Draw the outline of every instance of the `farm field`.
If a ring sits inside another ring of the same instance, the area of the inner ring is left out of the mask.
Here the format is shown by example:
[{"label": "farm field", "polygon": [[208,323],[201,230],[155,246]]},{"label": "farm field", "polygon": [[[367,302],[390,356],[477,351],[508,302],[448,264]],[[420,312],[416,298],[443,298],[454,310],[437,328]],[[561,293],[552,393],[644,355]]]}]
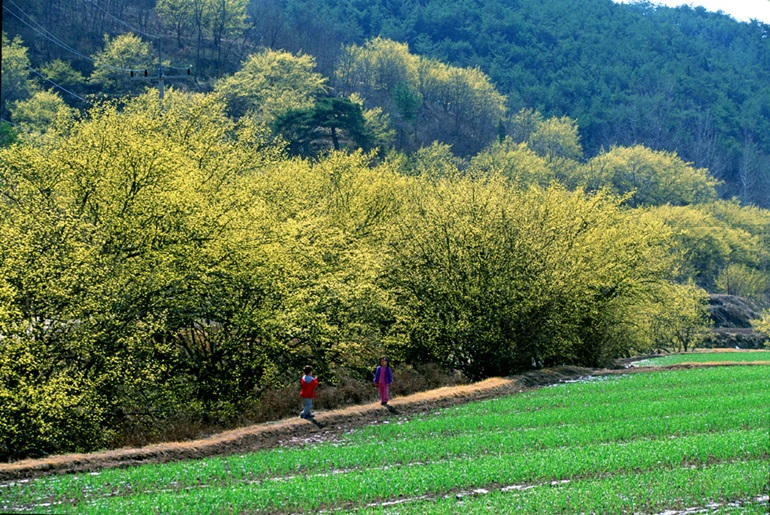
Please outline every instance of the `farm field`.
[{"label": "farm field", "polygon": [[687,363],[759,363],[770,364],[770,351],[743,351],[707,351],[678,354],[647,359],[632,363],[635,366],[662,366],[675,365]]},{"label": "farm field", "polygon": [[326,441],[301,448],[280,448],[243,455],[24,480],[0,485],[0,511],[47,513],[315,513],[325,510],[341,513],[486,513],[490,511],[524,513],[676,513],[698,507],[710,513],[768,513],[768,468],[770,464],[770,365],[647,372],[571,381],[507,397],[447,408],[412,417],[392,415],[366,428],[332,436]]}]

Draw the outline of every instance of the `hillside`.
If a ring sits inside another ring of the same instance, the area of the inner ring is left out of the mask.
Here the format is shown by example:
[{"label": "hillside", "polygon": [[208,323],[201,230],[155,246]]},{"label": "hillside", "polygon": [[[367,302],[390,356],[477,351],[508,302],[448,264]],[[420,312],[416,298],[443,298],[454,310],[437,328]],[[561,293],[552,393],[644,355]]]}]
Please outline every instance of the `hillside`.
[{"label": "hillside", "polygon": [[649,4],[618,5],[609,0],[591,0],[578,3],[562,0],[503,2],[497,0],[404,2],[377,2],[364,10],[355,10],[353,2],[306,2],[304,8],[318,12],[311,20],[327,20],[348,38],[381,36],[407,42],[415,52],[461,66],[478,67],[489,74],[501,92],[508,96],[512,112],[524,107],[536,108],[548,116],[569,116],[577,119],[585,150],[589,156],[611,146],[640,143],[651,148],[678,152],[684,159],[709,170],[726,184],[723,193],[768,206],[769,199],[770,49],[767,25],[741,23],[703,9],[655,7]]},{"label": "hillside", "polygon": [[[3,30],[10,38],[19,34],[30,47],[31,68],[65,85],[75,96],[107,90],[92,81],[67,80],[43,66],[59,58],[87,78],[96,63],[89,57],[101,49],[105,37],[133,31],[153,47],[139,67],[154,70],[159,52],[179,73],[191,65],[195,81],[180,84],[207,91],[216,79],[234,73],[246,57],[263,46],[314,55],[321,73],[332,78],[342,44],[359,44],[378,36],[409,44],[411,52],[462,67],[477,67],[489,75],[506,98],[511,115],[523,108],[537,109],[546,116],[568,116],[577,120],[587,158],[614,145],[642,144],[652,149],[672,151],[724,181],[722,195],[763,206],[770,205],[770,47],[767,24],[741,23],[703,9],[655,7],[650,4],[616,4],[609,0],[558,0],[505,2],[498,0],[407,0],[360,2],[349,0],[238,0],[228,4],[229,11],[218,11],[215,4],[198,18],[180,2],[161,0],[156,5],[135,1],[80,5],[63,3],[23,2],[4,6]],[[64,94],[68,102],[78,103],[77,98]],[[13,93],[5,92],[4,101],[13,100]]]}]

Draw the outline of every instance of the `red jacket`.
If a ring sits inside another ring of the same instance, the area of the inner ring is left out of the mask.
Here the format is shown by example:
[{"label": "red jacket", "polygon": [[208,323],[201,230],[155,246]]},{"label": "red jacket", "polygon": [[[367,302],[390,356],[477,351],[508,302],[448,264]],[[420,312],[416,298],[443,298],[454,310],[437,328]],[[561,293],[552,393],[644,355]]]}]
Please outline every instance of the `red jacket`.
[{"label": "red jacket", "polygon": [[304,382],[304,374],[300,381],[301,388],[300,393],[300,397],[305,398],[315,398],[315,393],[318,386],[318,381],[316,377],[310,382]]}]

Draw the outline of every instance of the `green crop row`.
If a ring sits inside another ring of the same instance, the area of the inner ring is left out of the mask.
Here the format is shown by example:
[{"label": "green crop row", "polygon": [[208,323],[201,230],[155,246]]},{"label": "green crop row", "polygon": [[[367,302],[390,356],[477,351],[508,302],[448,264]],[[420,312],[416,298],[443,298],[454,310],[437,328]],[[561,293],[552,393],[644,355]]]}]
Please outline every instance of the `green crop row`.
[{"label": "green crop row", "polygon": [[678,354],[655,358],[646,359],[635,363],[636,366],[664,366],[685,363],[724,362],[746,363],[747,362],[770,362],[770,351],[763,351],[757,352],[753,351],[751,352],[703,352],[684,354]]},{"label": "green crop row", "polygon": [[659,513],[669,510],[682,510],[699,507],[707,510],[709,514],[722,514],[765,515],[768,511],[768,502],[757,500],[767,482],[767,461],[757,460],[740,463],[729,463],[703,468],[654,471],[638,474],[614,475],[606,478],[572,481],[555,485],[548,483],[530,487],[524,485],[504,491],[498,490],[485,495],[462,495],[400,503],[396,505],[371,507],[353,510],[355,513],[368,515],[396,513],[403,515],[424,515],[454,513],[474,514],[501,513]]},{"label": "green crop row", "polygon": [[695,417],[678,416],[666,419],[654,418],[581,426],[551,427],[536,431],[482,432],[476,435],[464,435],[458,437],[423,440],[401,439],[388,441],[388,451],[384,454],[382,442],[354,446],[336,447],[328,445],[305,449],[296,449],[174,465],[155,466],[156,473],[148,466],[135,478],[123,471],[106,471],[96,476],[80,476],[79,480],[63,481],[57,478],[30,483],[25,492],[26,498],[75,498],[85,489],[92,495],[126,495],[138,489],[143,491],[169,489],[202,482],[209,485],[220,482],[224,477],[228,482],[251,481],[295,474],[314,474],[371,467],[404,465],[447,459],[469,458],[484,454],[511,454],[601,443],[618,443],[635,439],[678,436],[725,430],[736,427],[758,429],[766,427],[767,415],[757,410]]},{"label": "green crop row", "polygon": [[[727,367],[714,367],[690,370],[673,370],[639,374],[629,373],[633,378],[632,382],[618,381],[615,376],[596,378],[602,380],[573,381],[561,383],[571,388],[581,389],[585,391],[593,391],[610,389],[615,392],[634,391],[639,387],[644,388],[652,387],[659,388],[690,389],[696,387],[714,385],[715,379],[720,384],[739,384],[766,380],[766,372],[762,373],[762,369],[766,370],[766,366],[759,366],[755,367],[748,367],[738,373]],[[557,392],[553,392],[553,388],[546,388],[544,396],[558,396]]]},{"label": "green crop row", "polygon": [[250,510],[303,509],[318,510],[331,507],[340,507],[359,502],[371,502],[403,496],[435,495],[481,485],[528,483],[582,477],[593,477],[640,470],[675,469],[684,463],[694,466],[715,462],[758,459],[770,452],[765,428],[751,431],[732,431],[653,440],[638,440],[616,445],[598,444],[574,446],[531,452],[487,454],[461,458],[441,457],[430,463],[382,467],[333,473],[306,475],[257,481],[235,481],[228,477],[202,484],[196,483],[181,484],[168,491],[145,491],[126,496],[81,497],[77,505],[79,513],[108,513],[127,512],[137,503],[157,502],[161,513],[197,513],[191,506],[209,506],[220,498],[231,502],[240,497],[249,502],[236,506],[237,511]]},{"label": "green crop row", "polygon": [[[675,401],[691,403],[703,398],[722,397],[735,398],[735,392],[725,389],[725,385],[711,385],[671,391],[653,387],[639,387],[632,395],[627,391],[619,391],[587,392],[574,389],[571,385],[564,385],[560,391],[561,397],[543,400],[537,397],[524,395],[514,401],[509,398],[503,398],[496,401],[486,401],[483,406],[476,406],[472,411],[463,407],[459,407],[442,410],[442,412],[450,411],[456,416],[478,416],[488,414],[497,414],[508,415],[512,413],[528,414],[545,410],[550,411],[560,409],[574,410],[576,403],[588,404],[598,409],[605,407],[614,407],[620,404],[632,406],[654,401],[670,403]],[[765,391],[766,382],[757,381],[740,385],[740,391],[744,396]],[[661,389],[668,395],[661,396]]]},{"label": "green crop row", "polygon": [[[428,427],[419,432],[420,438],[407,431],[414,424],[388,425],[382,427],[400,431],[383,434],[376,440],[368,439],[357,445],[338,446],[329,444],[303,449],[275,450],[243,457],[232,457],[122,470],[107,470],[97,476],[53,477],[22,485],[15,490],[27,490],[25,497],[77,497],[79,491],[86,490],[95,495],[161,488],[175,488],[182,484],[201,482],[209,484],[223,478],[235,481],[263,479],[267,477],[303,473],[316,473],[372,466],[393,465],[430,461],[436,457],[460,457],[482,453],[511,453],[601,442],[622,442],[637,438],[662,437],[725,430],[738,427],[746,429],[767,427],[770,416],[766,410],[770,397],[766,394],[754,397],[752,404],[725,409],[727,404],[705,402],[710,411],[669,415],[661,412],[648,417],[630,417],[626,411],[619,410],[615,419],[590,423],[553,425],[535,428],[519,427],[499,415],[459,420],[455,418],[419,421]],[[438,430],[463,422],[464,430],[437,439]],[[387,453],[382,453],[385,442],[391,447]]]},{"label": "green crop row", "polygon": [[[638,394],[651,389],[690,392],[705,390],[724,385],[741,385],[767,381],[766,374],[767,366],[746,367],[739,374],[727,367],[718,367],[688,370],[648,372],[641,374],[632,373],[619,376],[601,376],[584,380],[568,381],[533,391],[527,392],[520,396],[510,398],[511,401],[523,400],[531,396],[536,396],[538,400],[545,404],[549,402],[548,398],[562,400],[565,387],[570,393],[583,392],[623,394],[628,393]],[[466,409],[473,410],[484,404],[466,405]]]},{"label": "green crop row", "polygon": [[625,420],[629,418],[639,419],[689,414],[696,415],[706,413],[728,412],[748,408],[762,409],[770,403],[770,389],[766,385],[763,390],[752,392],[733,392],[722,390],[719,395],[707,396],[689,399],[674,397],[657,397],[646,402],[629,397],[614,404],[595,404],[592,397],[570,394],[571,406],[533,411],[519,411],[490,413],[482,411],[474,414],[465,413],[461,410],[445,410],[440,417],[421,417],[406,424],[384,424],[370,427],[342,438],[343,443],[358,443],[371,439],[377,440],[399,437],[419,438],[424,437],[434,438],[439,433],[446,435],[464,432],[474,433],[480,430],[504,430],[512,428],[529,428],[538,429],[550,426],[561,426],[569,424],[582,425]]},{"label": "green crop row", "polygon": [[644,399],[697,398],[709,397],[713,395],[733,395],[736,390],[745,393],[766,391],[768,380],[768,366],[745,368],[738,373],[730,373],[729,369],[717,368],[649,373],[618,377],[613,377],[608,380],[559,384],[555,386],[523,393],[519,395],[464,405],[451,409],[455,415],[476,415],[488,412],[507,413],[521,411],[533,411],[545,408],[549,409],[561,406],[572,407],[576,396],[585,395],[594,396],[593,404],[613,404],[619,401],[635,404]]}]

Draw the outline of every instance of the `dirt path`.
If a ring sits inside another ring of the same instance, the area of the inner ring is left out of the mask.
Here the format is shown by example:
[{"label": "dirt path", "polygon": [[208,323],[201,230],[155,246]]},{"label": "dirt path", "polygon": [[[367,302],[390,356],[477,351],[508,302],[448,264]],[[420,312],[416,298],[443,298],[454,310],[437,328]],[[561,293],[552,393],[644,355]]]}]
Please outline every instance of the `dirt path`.
[{"label": "dirt path", "polygon": [[390,411],[376,403],[352,406],[339,410],[318,412],[315,422],[294,418],[250,426],[224,432],[202,439],[191,441],[164,443],[138,448],[131,448],[84,454],[67,454],[0,464],[0,481],[37,477],[50,474],[91,471],[114,467],[124,467],[152,463],[161,463],[214,456],[237,454],[281,446],[298,446],[328,439],[347,431],[394,417],[424,413],[458,404],[513,394],[548,384],[594,374],[593,369],[574,367],[561,367],[527,373],[507,378],[493,378],[474,384],[443,388],[392,399]]},{"label": "dirt path", "polygon": [[469,402],[514,394],[542,386],[589,376],[610,375],[713,366],[709,364],[600,370],[577,367],[561,367],[530,372],[506,378],[491,378],[475,384],[441,388],[398,398],[391,401],[390,411],[376,403],[354,406],[334,411],[318,412],[314,422],[295,418],[249,426],[216,434],[200,440],[164,443],[138,448],[128,448],[95,453],[58,455],[45,458],[0,464],[0,481],[6,481],[38,477],[51,474],[92,471],[108,468],[154,463],[162,463],[215,456],[237,454],[282,446],[298,446],[327,440],[352,429],[369,425],[394,417],[414,415]]}]

